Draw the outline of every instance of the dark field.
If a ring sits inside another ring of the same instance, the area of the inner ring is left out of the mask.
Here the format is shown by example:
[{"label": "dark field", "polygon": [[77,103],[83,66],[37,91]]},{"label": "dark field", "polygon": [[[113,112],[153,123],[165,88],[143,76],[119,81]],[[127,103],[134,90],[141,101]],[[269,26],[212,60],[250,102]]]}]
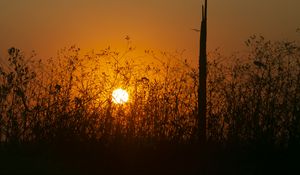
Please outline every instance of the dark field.
[{"label": "dark field", "polygon": [[107,147],[96,143],[94,144],[72,144],[56,146],[30,146],[8,147],[2,146],[1,153],[1,165],[0,174],[13,174],[17,173],[24,174],[117,174],[294,174],[298,172],[299,164],[299,149],[282,150],[278,150],[270,148],[256,148],[250,149],[232,148],[234,147],[224,149],[211,146],[204,148],[198,145],[184,145],[162,144],[154,146],[118,145]]}]

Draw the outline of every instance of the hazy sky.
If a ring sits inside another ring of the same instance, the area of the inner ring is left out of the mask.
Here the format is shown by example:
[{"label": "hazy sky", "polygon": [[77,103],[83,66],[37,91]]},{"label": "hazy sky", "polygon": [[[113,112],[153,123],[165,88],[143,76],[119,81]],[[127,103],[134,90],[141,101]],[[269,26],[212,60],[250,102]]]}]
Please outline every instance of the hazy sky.
[{"label": "hazy sky", "polygon": [[[139,49],[157,49],[169,51],[186,49],[186,56],[192,59],[197,59],[199,34],[190,29],[200,27],[202,0],[0,0],[0,47],[1,55],[11,46],[18,47],[26,51],[35,50],[40,57],[53,57],[58,49],[75,44],[86,50],[93,49],[100,49],[110,45],[114,48],[120,48],[126,44],[124,39],[126,35],[130,36],[134,45]],[[252,34],[260,34],[272,39],[282,39],[299,40],[300,35],[295,32],[297,27],[300,27],[300,0],[208,0],[208,49],[212,50],[219,47],[227,54],[235,50],[241,50],[245,40]]]}]

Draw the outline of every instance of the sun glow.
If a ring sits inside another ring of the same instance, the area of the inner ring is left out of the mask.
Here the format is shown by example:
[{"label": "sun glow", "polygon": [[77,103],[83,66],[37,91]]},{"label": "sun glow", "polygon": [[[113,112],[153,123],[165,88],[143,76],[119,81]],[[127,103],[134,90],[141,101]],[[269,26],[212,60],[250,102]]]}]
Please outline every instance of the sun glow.
[{"label": "sun glow", "polygon": [[119,88],[115,90],[114,90],[112,94],[112,101],[117,104],[123,104],[127,102],[129,98],[129,96],[126,90],[124,90],[120,88]]}]

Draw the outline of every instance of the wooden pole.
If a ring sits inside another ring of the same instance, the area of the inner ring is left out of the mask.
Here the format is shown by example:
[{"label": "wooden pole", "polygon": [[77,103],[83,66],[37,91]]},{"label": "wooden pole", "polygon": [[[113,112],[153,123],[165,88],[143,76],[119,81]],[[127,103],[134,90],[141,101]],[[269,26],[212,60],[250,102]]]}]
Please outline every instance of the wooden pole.
[{"label": "wooden pole", "polygon": [[206,52],[207,34],[207,0],[205,0],[205,4],[204,7],[202,4],[202,16],[201,27],[200,36],[199,65],[199,76],[198,97],[198,132],[199,140],[202,144],[206,142],[206,100],[207,72],[207,56]]}]

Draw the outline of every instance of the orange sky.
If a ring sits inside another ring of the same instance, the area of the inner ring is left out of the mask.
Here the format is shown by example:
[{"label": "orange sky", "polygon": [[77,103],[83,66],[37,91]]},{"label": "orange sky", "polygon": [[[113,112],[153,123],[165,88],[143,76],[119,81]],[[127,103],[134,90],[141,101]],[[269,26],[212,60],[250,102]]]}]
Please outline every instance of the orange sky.
[{"label": "orange sky", "polygon": [[[186,49],[185,56],[193,60],[197,60],[199,34],[191,30],[191,28],[199,28],[201,16],[201,0],[0,0],[0,46],[1,56],[11,45],[27,51],[36,50],[39,57],[46,57],[55,56],[58,49],[75,44],[85,50],[93,49],[98,50],[110,45],[114,48],[122,48],[126,43],[124,39],[126,35],[130,36],[134,45],[141,50],[148,49],[172,51]],[[212,50],[218,47],[226,54],[236,50],[244,51],[243,43],[251,34],[261,34],[271,39],[283,39],[298,40],[300,35],[295,32],[297,27],[300,27],[300,0],[208,0],[208,49]]]}]

